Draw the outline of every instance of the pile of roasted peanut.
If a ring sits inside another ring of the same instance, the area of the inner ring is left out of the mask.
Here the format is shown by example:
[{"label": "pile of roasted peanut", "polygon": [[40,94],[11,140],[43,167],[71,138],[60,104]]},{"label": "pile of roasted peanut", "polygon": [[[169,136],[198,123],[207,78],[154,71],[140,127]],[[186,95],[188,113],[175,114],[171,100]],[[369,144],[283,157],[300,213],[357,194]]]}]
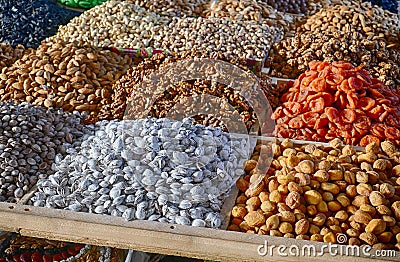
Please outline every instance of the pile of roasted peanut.
[{"label": "pile of roasted peanut", "polygon": [[[311,144],[297,145],[287,138],[281,142],[261,142],[250,160],[245,163],[245,176],[236,182],[240,192],[231,214],[231,220],[228,230],[239,231],[250,233],[333,243],[337,243],[337,237],[345,235],[345,244],[341,238],[341,244],[359,245],[366,244],[379,249],[400,249],[400,227],[398,222],[400,218],[400,153],[391,142],[383,142],[379,148],[374,142],[366,146],[364,151],[348,145],[344,146],[340,140],[335,139],[325,146]],[[273,151],[273,159],[265,157],[263,152]]]}]

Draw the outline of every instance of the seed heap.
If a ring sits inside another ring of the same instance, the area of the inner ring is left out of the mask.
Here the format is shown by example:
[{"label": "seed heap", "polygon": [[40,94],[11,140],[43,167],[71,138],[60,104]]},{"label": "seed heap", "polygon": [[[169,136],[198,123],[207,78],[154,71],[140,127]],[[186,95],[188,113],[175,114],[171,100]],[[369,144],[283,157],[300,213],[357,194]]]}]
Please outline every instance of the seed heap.
[{"label": "seed heap", "polygon": [[355,3],[348,5],[335,5],[322,9],[317,13],[309,17],[305,23],[298,28],[297,32],[301,33],[309,31],[313,33],[322,32],[330,32],[332,33],[338,31],[351,33],[353,37],[359,40],[367,39],[371,40],[380,39],[386,39],[387,43],[398,42],[399,36],[399,32],[398,28],[399,20],[398,16],[382,9],[381,7],[373,6],[367,2],[363,3]]},{"label": "seed heap", "polygon": [[310,63],[310,69],[300,76],[289,90],[281,98],[283,104],[274,111],[272,118],[277,121],[276,134],[281,137],[288,138],[295,138],[308,141],[328,141],[334,138],[341,138],[348,144],[365,146],[373,141],[379,145],[382,140],[390,140],[398,145],[400,137],[399,124],[400,119],[399,110],[399,97],[378,80],[371,77],[366,70],[359,68],[354,68],[351,64],[342,62],[335,62],[331,65],[326,62],[315,62]]},{"label": "seed heap", "polygon": [[135,0],[134,3],[135,4],[145,8],[149,11],[152,12],[173,17],[180,16],[200,16],[202,13],[205,4],[207,4],[210,0],[171,0],[167,1],[163,0]]},{"label": "seed heap", "polygon": [[393,13],[397,13],[398,11],[398,1],[396,0],[363,0],[364,2],[367,1],[372,3],[370,4],[381,6],[385,10],[387,10]]},{"label": "seed heap", "polygon": [[264,0],[264,1],[277,10],[286,13],[292,13],[296,14],[307,13],[308,9],[307,7],[308,3],[308,0],[290,0],[286,1],[278,0]]},{"label": "seed heap", "polygon": [[3,69],[0,75],[0,93],[1,101],[14,100],[18,102],[26,101],[36,105],[61,108],[68,112],[75,111],[87,111],[92,117],[96,117],[99,106],[106,107],[111,104],[112,84],[123,74],[135,64],[129,56],[121,56],[115,53],[91,47],[78,47],[72,44],[46,44],[41,46],[35,51],[25,55],[11,66]]},{"label": "seed heap", "polygon": [[[192,52],[181,52],[181,53],[170,55],[160,53],[148,59],[146,59],[137,66],[131,69],[113,86],[114,94],[112,97],[113,103],[111,107],[113,117],[120,119],[127,113],[131,115],[135,115],[142,112],[133,112],[127,109],[127,104],[134,103],[136,104],[147,96],[152,96],[164,87],[162,82],[158,83],[157,91],[153,91],[148,88],[144,91],[142,84],[143,79],[158,71],[160,68],[168,66],[179,61],[190,60],[197,58],[213,58],[224,61],[228,61],[236,65],[241,69],[247,72],[249,71],[248,67],[243,65],[244,60],[230,60],[220,53]],[[199,80],[181,81],[173,85],[169,85],[164,95],[157,98],[154,104],[150,109],[150,117],[165,117],[173,106],[182,99],[197,94],[205,94],[225,99],[238,111],[247,128],[250,129],[257,121],[254,109],[238,91],[223,84],[210,81],[197,79]],[[218,119],[212,118],[205,116],[205,118],[196,118],[197,122],[205,125],[218,126],[227,131]],[[266,95],[270,94],[267,90],[268,86],[260,74],[256,73],[259,78],[260,76],[259,88],[265,92]],[[108,113],[102,110],[99,116],[101,118]],[[212,72],[213,67],[202,69]]]},{"label": "seed heap", "polygon": [[205,50],[208,52],[220,52],[224,54],[229,58],[236,56],[240,58],[258,59],[262,60],[272,44],[277,38],[281,37],[281,30],[267,25],[263,23],[256,24],[248,21],[244,21],[213,18],[207,19],[201,18],[173,18],[170,24],[161,28],[154,40],[153,47],[159,49],[168,50],[172,52],[189,51],[193,49]]},{"label": "seed heap", "polygon": [[221,224],[221,217],[219,213],[225,193],[229,190],[234,182],[242,173],[242,165],[247,157],[246,142],[241,139],[230,139],[230,136],[219,129],[192,124],[192,120],[172,121],[165,119],[139,119],[141,120],[108,121],[103,121],[96,124],[93,135],[89,132],[77,148],[67,148],[68,155],[54,164],[54,174],[38,182],[39,190],[31,200],[33,205],[124,217],[126,220],[143,219],[187,225],[218,228]]},{"label": "seed heap", "polygon": [[223,18],[227,18],[237,20],[251,21],[257,23],[262,22],[274,27],[282,28],[286,33],[290,34],[294,34],[298,18],[294,16],[289,14],[285,14],[277,11],[266,3],[261,1],[241,0],[222,0],[217,2],[212,1],[208,8],[205,10],[203,15],[207,17]]},{"label": "seed heap", "polygon": [[83,135],[83,126],[80,124],[81,116],[77,114],[68,114],[58,110],[48,109],[47,111],[40,107],[36,107],[26,103],[16,105],[12,102],[0,103],[0,148],[1,152],[0,157],[0,201],[17,201],[35,185],[38,179],[47,177],[51,172],[51,166],[54,161],[57,154],[65,154],[66,146],[64,143],[70,143]]},{"label": "seed heap", "polygon": [[155,13],[149,12],[143,8],[136,5],[129,1],[120,1],[112,0],[106,2],[87,11],[78,17],[74,18],[66,25],[60,27],[57,34],[46,40],[49,42],[75,42],[79,45],[89,45],[97,47],[111,46],[115,47],[134,48],[148,47],[150,42],[164,24],[168,22],[169,18],[161,16]]},{"label": "seed heap", "polygon": [[400,249],[400,229],[398,222],[400,218],[400,206],[399,153],[391,142],[383,142],[380,148],[374,143],[368,145],[365,152],[357,151],[350,146],[343,146],[338,139],[331,141],[330,146],[324,147],[311,144],[297,146],[287,139],[280,143],[269,145],[259,145],[255,148],[259,151],[272,146],[274,156],[268,174],[263,173],[257,166],[268,160],[256,152],[251,159],[245,163],[246,176],[237,181],[237,185],[241,192],[232,211],[232,218],[229,230],[332,243],[337,243],[337,239],[342,233],[346,237],[341,244],[357,245],[366,244],[378,249]]},{"label": "seed heap", "polygon": [[270,74],[274,76],[294,79],[307,70],[309,62],[316,60],[325,61],[331,63],[335,61],[345,61],[351,63],[356,66],[363,66],[373,77],[381,80],[384,84],[393,88],[400,85],[400,47],[398,43],[389,44],[383,39],[371,40],[365,39],[360,41],[354,38],[350,33],[338,32],[331,33],[325,32],[319,33],[309,32],[305,32],[292,37],[275,43],[271,51],[271,55],[266,62],[266,66],[271,68]]},{"label": "seed heap", "polygon": [[25,49],[25,47],[21,45],[17,45],[14,49],[11,45],[0,43],[0,70],[5,67],[11,66],[15,61],[21,58],[24,54],[29,52],[33,50],[30,49]]},{"label": "seed heap", "polygon": [[59,6],[54,2],[49,0],[37,0],[33,1],[17,0],[0,0],[0,42],[9,44],[15,46],[21,44],[27,47],[31,47],[35,48],[40,45],[42,40],[56,32],[59,25],[66,24],[71,19],[79,14],[78,12],[74,12],[63,8]]}]

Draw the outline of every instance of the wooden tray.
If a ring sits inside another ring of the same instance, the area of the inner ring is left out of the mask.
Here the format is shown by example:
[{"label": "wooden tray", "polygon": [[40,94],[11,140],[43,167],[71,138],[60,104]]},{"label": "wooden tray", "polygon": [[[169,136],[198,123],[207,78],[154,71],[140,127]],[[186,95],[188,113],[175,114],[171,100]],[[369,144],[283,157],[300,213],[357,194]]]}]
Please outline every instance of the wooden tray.
[{"label": "wooden tray", "polygon": [[[365,256],[362,252],[359,256],[348,254],[330,255],[324,243],[314,242],[262,235],[258,235],[227,231],[219,229],[201,228],[172,224],[168,224],[152,221],[127,221],[122,218],[105,215],[92,214],[24,205],[0,202],[0,229],[19,233],[24,236],[38,237],[42,238],[126,249],[133,249],[139,251],[214,260],[225,261],[300,261],[306,259],[312,261],[336,261],[340,258],[343,262],[370,261],[377,261],[377,258]],[[286,254],[289,247],[296,247],[300,250],[305,250],[311,246],[318,250],[325,251],[302,258],[298,256],[279,256],[277,248],[281,245],[286,247]],[[222,228],[226,228],[229,222],[230,211],[234,205],[239,190],[234,186],[228,198],[224,203],[222,213],[225,217]],[[379,261],[400,261],[400,252],[394,252],[395,257],[378,258]],[[269,252],[264,256],[259,256],[258,251],[264,252],[265,242],[269,250],[273,245],[275,254]],[[277,138],[250,136],[251,141],[261,140],[266,141],[272,141]],[[302,144],[309,143],[318,145],[329,146],[327,143],[311,142],[292,140],[296,144]],[[20,202],[26,203],[36,189],[32,189]],[[343,246],[342,250],[346,250],[346,246],[336,245],[336,249]],[[363,150],[363,147],[355,147],[356,150]],[[375,250],[370,250],[371,255]]]}]

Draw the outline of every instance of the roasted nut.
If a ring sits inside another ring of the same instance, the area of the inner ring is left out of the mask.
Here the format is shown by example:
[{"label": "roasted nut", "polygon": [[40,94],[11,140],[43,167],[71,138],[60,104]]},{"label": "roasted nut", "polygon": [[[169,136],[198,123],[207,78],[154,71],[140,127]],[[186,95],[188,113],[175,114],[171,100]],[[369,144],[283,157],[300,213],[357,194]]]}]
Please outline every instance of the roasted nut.
[{"label": "roasted nut", "polygon": [[384,243],[388,243],[392,240],[393,236],[393,233],[389,232],[384,232],[378,236],[379,243],[380,242]]},{"label": "roasted nut", "polygon": [[302,187],[296,183],[294,182],[289,182],[288,186],[288,190],[291,192],[298,192],[296,193],[302,194],[303,192]]},{"label": "roasted nut", "polygon": [[378,171],[385,171],[390,164],[390,161],[389,161],[385,159],[377,159],[373,164],[373,168]]},{"label": "roasted nut", "polygon": [[313,162],[310,160],[304,160],[300,162],[297,167],[298,167],[300,173],[301,172],[307,174],[312,174],[314,171],[314,162]]},{"label": "roasted nut", "polygon": [[335,215],[335,218],[342,222],[347,220],[349,216],[348,215],[346,211],[342,210],[338,211]]},{"label": "roasted nut", "polygon": [[312,223],[316,225],[317,226],[323,226],[325,223],[326,219],[326,215],[322,213],[318,213],[312,220]]},{"label": "roasted nut", "polygon": [[316,205],[318,211],[320,212],[324,212],[323,213],[329,212],[328,204],[324,201],[321,201],[318,205],[317,203],[317,207]]},{"label": "roasted nut", "polygon": [[257,161],[253,160],[249,160],[245,162],[244,172],[245,170],[245,172],[249,172],[256,168],[257,164]]},{"label": "roasted nut", "polygon": [[337,212],[337,211],[341,210],[342,207],[341,206],[339,202],[337,201],[330,201],[332,202],[328,202],[328,209],[333,212]]},{"label": "roasted nut", "polygon": [[340,188],[335,184],[331,183],[321,183],[321,189],[332,193],[332,194],[336,195],[340,192]]},{"label": "roasted nut", "polygon": [[396,151],[396,147],[395,146],[392,142],[388,141],[383,141],[381,144],[382,151],[383,151],[389,156],[393,155]]},{"label": "roasted nut", "polygon": [[395,192],[395,188],[391,185],[387,183],[384,183],[380,185],[380,193],[386,198],[390,198],[394,196]]},{"label": "roasted nut", "polygon": [[342,180],[344,176],[343,175],[343,171],[339,170],[330,170],[328,171],[329,177],[329,179],[332,180],[336,181],[338,180]]},{"label": "roasted nut", "polygon": [[244,218],[245,222],[251,227],[258,227],[262,225],[266,222],[265,218],[260,212],[254,211],[250,211]]},{"label": "roasted nut", "polygon": [[279,214],[280,221],[286,222],[293,223],[296,221],[296,218],[294,213],[290,211],[281,211]]},{"label": "roasted nut", "polygon": [[348,185],[346,188],[346,195],[348,195],[350,197],[355,197],[357,194],[357,190],[356,185]]},{"label": "roasted nut", "polygon": [[300,235],[305,234],[308,232],[310,224],[308,220],[306,219],[300,219],[302,220],[297,221],[295,225],[295,230],[296,234]]},{"label": "roasted nut", "polygon": [[372,219],[372,217],[367,213],[363,211],[359,210],[354,214],[354,218],[355,222],[367,225]]},{"label": "roasted nut", "polygon": [[279,216],[277,215],[273,215],[268,218],[267,219],[265,223],[267,227],[270,231],[272,229],[276,229],[278,228],[280,223],[279,218]]},{"label": "roasted nut", "polygon": [[323,242],[324,237],[320,234],[313,234],[310,238],[311,241],[314,241]]},{"label": "roasted nut", "polygon": [[312,205],[316,205],[320,203],[322,201],[322,197],[320,193],[318,191],[312,190],[310,190],[304,193],[304,197],[307,203]]},{"label": "roasted nut", "polygon": [[374,142],[369,144],[365,147],[365,149],[366,153],[370,153],[377,154],[380,152],[380,149],[378,145]]},{"label": "roasted nut", "polygon": [[397,201],[393,203],[392,206],[392,210],[396,218],[396,219],[400,220],[400,201]]},{"label": "roasted nut", "polygon": [[388,216],[392,215],[392,212],[389,207],[388,207],[384,205],[380,205],[376,207],[376,211],[381,215],[390,215]]},{"label": "roasted nut", "polygon": [[378,235],[382,233],[386,230],[386,222],[381,219],[372,219],[368,224],[365,229],[366,232],[373,233],[373,234]]},{"label": "roasted nut", "polygon": [[364,196],[369,196],[371,194],[372,190],[372,186],[368,184],[365,183],[361,183],[357,185],[357,193]]},{"label": "roasted nut", "polygon": [[264,201],[263,203],[262,201],[261,207],[260,207],[262,211],[267,212],[272,212],[276,210],[276,206],[275,203],[274,203],[270,201]]},{"label": "roasted nut", "polygon": [[314,173],[313,178],[314,179],[321,183],[326,182],[329,180],[329,175],[327,171],[323,170],[319,170]]},{"label": "roasted nut", "polygon": [[260,199],[256,196],[250,198],[246,201],[246,205],[248,206],[252,206],[254,210],[256,210],[260,207],[261,203]]},{"label": "roasted nut", "polygon": [[336,237],[334,233],[332,232],[328,232],[328,233],[324,235],[323,240],[326,243],[336,243]]},{"label": "roasted nut", "polygon": [[279,226],[279,231],[284,234],[293,232],[293,228],[292,224],[291,224],[287,222],[282,222]]},{"label": "roasted nut", "polygon": [[232,214],[233,217],[238,218],[244,219],[245,215],[246,217],[247,212],[246,208],[237,206],[235,206],[232,210],[231,214]]},{"label": "roasted nut", "polygon": [[287,196],[285,201],[286,205],[290,207],[292,209],[294,209],[300,206],[301,199],[301,195],[297,192],[290,192]]},{"label": "roasted nut", "polygon": [[310,205],[308,206],[307,207],[307,213],[308,215],[313,216],[317,214],[319,212],[317,211],[323,212],[319,210],[318,210],[316,206],[314,205]]},{"label": "roasted nut", "polygon": [[376,191],[372,191],[369,196],[369,199],[372,205],[375,206],[384,205],[386,203],[386,199],[385,198],[380,192]]},{"label": "roasted nut", "polygon": [[359,155],[357,159],[359,163],[364,162],[364,161],[372,164],[373,163],[377,160],[377,158],[376,154],[372,153],[367,153]]},{"label": "roasted nut", "polygon": [[271,202],[273,202],[278,203],[282,201],[282,197],[281,193],[277,190],[275,190],[271,192],[269,198]]},{"label": "roasted nut", "polygon": [[352,206],[353,205],[357,207],[359,207],[364,204],[369,204],[369,200],[367,196],[359,195],[357,195],[352,202]]},{"label": "roasted nut", "polygon": [[365,212],[371,215],[371,217],[374,217],[376,215],[376,211],[375,207],[371,206],[373,205],[364,204],[360,206],[359,209],[360,210]]},{"label": "roasted nut", "polygon": [[359,237],[360,239],[369,245],[371,245],[371,246],[377,243],[378,241],[377,237],[373,234],[368,232],[363,232],[365,233],[361,233]]},{"label": "roasted nut", "polygon": [[351,203],[350,199],[345,195],[338,195],[340,196],[336,196],[338,197],[336,198],[339,203],[344,207],[346,207],[350,205]]},{"label": "roasted nut", "polygon": [[286,160],[286,162],[287,166],[294,167],[296,167],[299,163],[300,162],[299,158],[295,155],[291,154],[293,155],[289,155]]}]

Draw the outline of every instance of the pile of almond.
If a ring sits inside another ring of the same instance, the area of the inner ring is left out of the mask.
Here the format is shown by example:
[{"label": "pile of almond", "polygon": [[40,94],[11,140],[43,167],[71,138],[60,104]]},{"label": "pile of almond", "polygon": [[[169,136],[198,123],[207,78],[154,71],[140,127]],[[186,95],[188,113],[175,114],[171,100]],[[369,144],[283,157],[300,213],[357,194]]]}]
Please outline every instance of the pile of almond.
[{"label": "pile of almond", "polygon": [[[281,142],[263,142],[258,145],[251,159],[245,163],[245,176],[236,182],[240,192],[231,214],[231,221],[228,230],[332,243],[338,243],[337,238],[341,236],[340,244],[359,245],[366,244],[378,249],[400,249],[400,153],[391,142],[382,142],[380,147],[373,143],[366,146],[364,151],[357,151],[353,146],[343,145],[339,139],[333,139],[327,147],[312,144],[296,145],[290,140],[286,139]],[[269,159],[262,153],[272,149],[273,158]]]}]

